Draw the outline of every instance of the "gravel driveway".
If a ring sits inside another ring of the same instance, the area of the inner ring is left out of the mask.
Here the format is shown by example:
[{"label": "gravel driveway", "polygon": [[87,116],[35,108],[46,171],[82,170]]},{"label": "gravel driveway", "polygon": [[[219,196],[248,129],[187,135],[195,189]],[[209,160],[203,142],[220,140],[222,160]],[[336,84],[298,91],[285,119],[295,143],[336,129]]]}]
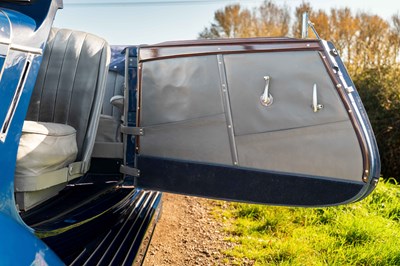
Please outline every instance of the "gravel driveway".
[{"label": "gravel driveway", "polygon": [[205,199],[164,193],[163,200],[163,209],[162,216],[156,227],[154,235],[143,266],[182,265],[225,265],[229,264],[229,259],[220,252],[231,247],[232,243],[223,240],[226,236],[222,229],[223,225],[214,218],[211,213],[213,206],[213,201]]}]

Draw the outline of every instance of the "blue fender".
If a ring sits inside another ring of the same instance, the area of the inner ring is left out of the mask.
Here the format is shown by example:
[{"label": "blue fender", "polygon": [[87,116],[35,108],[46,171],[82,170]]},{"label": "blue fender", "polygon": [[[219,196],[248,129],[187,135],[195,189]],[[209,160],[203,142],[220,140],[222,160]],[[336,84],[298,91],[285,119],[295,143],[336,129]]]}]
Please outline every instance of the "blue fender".
[{"label": "blue fender", "polygon": [[0,245],[0,251],[1,265],[64,265],[63,263],[52,250],[48,247],[30,231],[14,219],[0,212],[0,234],[1,238]]}]

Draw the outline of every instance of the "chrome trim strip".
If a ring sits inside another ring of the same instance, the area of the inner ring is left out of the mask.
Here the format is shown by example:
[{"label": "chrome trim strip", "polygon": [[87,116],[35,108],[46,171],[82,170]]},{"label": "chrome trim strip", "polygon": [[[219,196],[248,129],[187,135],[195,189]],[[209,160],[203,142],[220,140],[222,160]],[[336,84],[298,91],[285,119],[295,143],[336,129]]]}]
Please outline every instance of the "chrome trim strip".
[{"label": "chrome trim strip", "polygon": [[220,81],[221,94],[223,99],[223,104],[226,122],[227,124],[227,131],[229,139],[232,161],[233,165],[238,166],[239,164],[238,154],[235,140],[234,129],[232,114],[229,95],[229,91],[226,73],[225,66],[224,58],[222,54],[218,54],[217,57],[219,71]]},{"label": "chrome trim strip", "polygon": [[25,84],[28,78],[34,55],[30,54],[28,54],[25,60],[26,60],[24,66],[20,75],[20,79],[16,88],[15,87],[15,92],[9,107],[8,111],[0,131],[0,140],[1,142],[5,142],[5,140],[8,134],[9,129],[13,119],[15,112],[17,108],[24,89]]},{"label": "chrome trim strip", "polygon": [[0,44],[6,45],[10,45],[11,44],[11,40],[10,39],[0,38]]},{"label": "chrome trim strip", "polygon": [[42,55],[43,53],[43,49],[39,48],[37,48],[21,45],[11,43],[10,45],[10,49],[13,50],[17,51],[31,53],[29,54]]},{"label": "chrome trim strip", "polygon": [[[349,99],[354,110],[355,114],[363,132],[362,132],[365,138],[369,151],[368,155],[371,162],[369,169],[365,169],[363,176],[367,176],[366,184],[369,186],[364,186],[362,190],[355,197],[359,199],[363,198],[369,189],[370,186],[374,185],[375,180],[373,174],[373,162],[377,160],[374,155],[374,147],[373,147],[369,132],[367,128],[366,124],[355,99],[353,95],[357,92],[354,90],[350,91],[346,91],[346,94]],[[337,66],[339,65],[336,60],[329,51],[331,50],[326,40],[320,40],[323,44],[324,48],[330,59],[333,64]],[[338,67],[338,76],[340,81],[344,86],[344,88],[340,88],[346,90],[349,86],[343,76],[343,74]]]}]

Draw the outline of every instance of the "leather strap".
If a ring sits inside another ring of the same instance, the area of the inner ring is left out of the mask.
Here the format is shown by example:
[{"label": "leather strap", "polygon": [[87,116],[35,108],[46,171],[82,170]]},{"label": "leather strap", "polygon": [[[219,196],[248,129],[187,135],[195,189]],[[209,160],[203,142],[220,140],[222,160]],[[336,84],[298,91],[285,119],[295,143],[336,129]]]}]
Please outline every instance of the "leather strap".
[{"label": "leather strap", "polygon": [[144,129],[140,127],[133,127],[121,126],[121,133],[129,135],[139,136],[143,136],[144,134]]},{"label": "leather strap", "polygon": [[129,167],[124,165],[121,165],[120,170],[121,173],[131,176],[135,177],[139,177],[140,175],[140,170],[136,168]]}]

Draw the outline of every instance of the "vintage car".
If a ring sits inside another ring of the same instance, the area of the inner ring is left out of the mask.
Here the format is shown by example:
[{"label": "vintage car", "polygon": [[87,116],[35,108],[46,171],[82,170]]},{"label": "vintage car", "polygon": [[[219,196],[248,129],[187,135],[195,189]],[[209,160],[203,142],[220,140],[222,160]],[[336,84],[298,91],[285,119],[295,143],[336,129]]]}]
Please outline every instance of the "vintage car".
[{"label": "vintage car", "polygon": [[379,179],[380,161],[374,135],[357,91],[332,43],[318,39],[268,38],[182,41],[140,46],[109,46],[105,40],[89,33],[51,27],[57,10],[63,7],[62,0],[2,0],[0,7],[0,265],[7,265],[124,265],[141,264],[161,209],[161,191],[228,200],[287,206],[329,206],[354,202],[366,197],[375,187]]}]

